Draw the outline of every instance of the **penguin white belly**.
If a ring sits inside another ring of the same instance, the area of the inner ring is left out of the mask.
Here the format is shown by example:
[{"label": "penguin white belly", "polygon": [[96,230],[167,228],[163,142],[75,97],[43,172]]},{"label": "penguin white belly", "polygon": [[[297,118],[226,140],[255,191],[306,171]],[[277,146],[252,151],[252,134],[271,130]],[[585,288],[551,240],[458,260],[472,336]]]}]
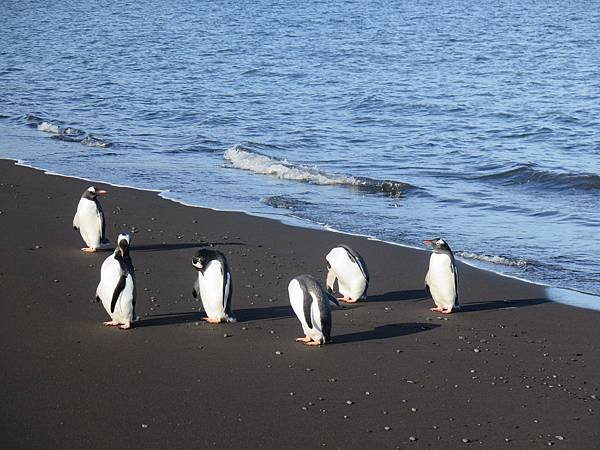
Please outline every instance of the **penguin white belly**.
[{"label": "penguin white belly", "polygon": [[429,270],[426,278],[433,300],[438,307],[449,309],[453,308],[456,296],[456,290],[454,276],[451,259],[448,255],[432,253],[430,260]]},{"label": "penguin white belly", "polygon": [[128,274],[125,287],[120,294],[116,304],[114,312],[111,312],[111,304],[113,294],[121,276],[121,270],[119,262],[111,255],[103,263],[101,269],[101,280],[97,289],[97,295],[101,300],[106,311],[112,319],[122,323],[129,321],[133,321],[133,297],[134,285],[132,276]]},{"label": "penguin white belly", "polygon": [[225,307],[224,290],[224,282],[221,265],[219,261],[213,260],[207,266],[203,274],[198,271],[200,294],[204,310],[209,318],[220,319],[228,319],[225,311]]},{"label": "penguin white belly", "polygon": [[310,329],[304,318],[304,314],[303,305],[304,297],[303,292],[298,281],[294,279],[290,283],[288,287],[289,296],[291,305],[294,312],[300,321],[305,335],[309,336]]},{"label": "penguin white belly", "polygon": [[100,246],[102,229],[102,226],[98,211],[95,202],[84,198],[81,198],[79,202],[77,210],[77,218],[76,218],[81,236],[88,246],[96,248]]},{"label": "penguin white belly", "polygon": [[366,280],[360,268],[348,255],[346,250],[340,247],[336,247],[330,251],[326,258],[338,279],[338,284],[339,292],[343,295],[355,299],[360,298],[364,292],[366,285]]}]

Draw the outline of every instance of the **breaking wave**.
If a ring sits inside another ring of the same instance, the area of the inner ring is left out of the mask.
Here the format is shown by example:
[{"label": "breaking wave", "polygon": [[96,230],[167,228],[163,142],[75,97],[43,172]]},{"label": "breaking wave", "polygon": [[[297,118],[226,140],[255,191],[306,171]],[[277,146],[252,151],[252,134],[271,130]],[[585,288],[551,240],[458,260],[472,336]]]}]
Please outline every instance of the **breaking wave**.
[{"label": "breaking wave", "polygon": [[518,258],[511,258],[500,256],[495,255],[477,254],[476,253],[457,251],[455,255],[464,259],[475,260],[487,263],[498,265],[508,266],[512,267],[523,268],[527,267],[529,263],[526,259]]},{"label": "breaking wave", "polygon": [[595,174],[575,173],[564,173],[540,170],[535,168],[530,165],[519,165],[506,170],[481,176],[477,179],[484,180],[496,181],[506,185],[529,185],[533,187],[542,187],[548,189],[562,189],[569,188],[585,190],[591,190],[600,189],[600,175]]},{"label": "breaking wave", "polygon": [[26,117],[27,125],[35,128],[39,131],[52,134],[52,138],[66,142],[73,142],[92,147],[108,148],[112,146],[112,142],[95,136],[82,130],[70,126],[66,126],[60,123],[56,123],[39,117],[29,113]]},{"label": "breaking wave", "polygon": [[341,174],[324,172],[317,169],[301,165],[295,165],[286,161],[264,155],[250,150],[240,145],[236,145],[224,152],[224,158],[230,162],[234,168],[245,170],[260,174],[274,176],[281,179],[291,180],[320,185],[332,185],[345,186],[365,192],[375,194],[379,193],[394,197],[402,197],[405,192],[416,188],[410,184],[391,180],[380,180],[364,177],[357,177]]}]

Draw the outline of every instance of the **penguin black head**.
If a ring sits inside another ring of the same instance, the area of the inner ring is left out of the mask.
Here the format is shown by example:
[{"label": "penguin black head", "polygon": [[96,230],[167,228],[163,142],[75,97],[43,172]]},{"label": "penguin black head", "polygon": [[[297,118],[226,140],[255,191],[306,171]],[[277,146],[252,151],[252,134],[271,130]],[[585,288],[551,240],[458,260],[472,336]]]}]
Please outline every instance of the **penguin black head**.
[{"label": "penguin black head", "polygon": [[217,250],[203,248],[198,250],[195,254],[192,259],[192,265],[199,271],[203,273],[207,266],[211,261],[216,260],[220,261],[223,267],[227,268],[227,261],[225,257],[222,253]]},{"label": "penguin black head", "polygon": [[195,254],[192,259],[192,265],[198,270],[203,272],[207,265],[209,261],[213,259],[212,255],[209,250],[204,249],[200,249]]},{"label": "penguin black head", "polygon": [[432,246],[432,248],[434,252],[445,253],[452,253],[452,251],[449,246],[443,239],[439,238],[436,238],[432,239],[427,239],[422,242],[427,246]]},{"label": "penguin black head", "polygon": [[100,195],[106,195],[107,191],[98,189],[94,186],[91,186],[83,192],[82,197],[83,198],[94,201]]},{"label": "penguin black head", "polygon": [[117,247],[115,250],[115,254],[119,255],[119,253],[122,258],[125,258],[129,256],[130,237],[128,234],[119,234],[118,238],[117,239]]}]

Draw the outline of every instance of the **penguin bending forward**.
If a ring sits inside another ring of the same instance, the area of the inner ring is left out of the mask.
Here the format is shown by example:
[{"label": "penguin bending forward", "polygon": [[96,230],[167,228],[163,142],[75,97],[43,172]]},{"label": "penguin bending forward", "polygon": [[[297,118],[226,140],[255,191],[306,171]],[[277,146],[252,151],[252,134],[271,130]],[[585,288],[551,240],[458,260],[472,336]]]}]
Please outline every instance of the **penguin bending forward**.
[{"label": "penguin bending forward", "polygon": [[94,252],[103,244],[109,243],[105,237],[105,221],[103,211],[98,199],[98,195],[106,195],[108,191],[96,189],[93,185],[83,192],[77,207],[77,210],[73,220],[73,227],[77,230],[79,230],[81,235],[87,246],[80,250],[87,252]]},{"label": "penguin bending forward", "polygon": [[120,234],[117,239],[117,246],[113,254],[106,258],[101,267],[101,279],[96,292],[96,300],[101,302],[112,320],[104,323],[105,326],[118,325],[123,329],[129,329],[136,318],[135,311],[136,298],[135,275],[133,264],[129,253],[130,237],[128,234]]},{"label": "penguin bending forward", "polygon": [[458,297],[458,289],[459,277],[458,270],[453,253],[448,244],[443,239],[437,238],[423,241],[426,246],[432,245],[433,252],[430,258],[429,268],[425,278],[425,288],[430,294],[436,306],[430,310],[447,314],[460,308]]},{"label": "penguin bending forward", "polygon": [[365,263],[362,257],[354,250],[348,246],[341,244],[332,249],[326,256],[327,265],[328,271],[326,283],[328,292],[333,294],[335,281],[337,278],[338,284],[338,290],[342,297],[337,299],[346,302],[353,303],[366,298],[366,294],[369,283],[369,274]]},{"label": "penguin bending forward", "polygon": [[289,296],[291,305],[302,326],[305,337],[296,338],[296,340],[312,346],[319,346],[330,342],[332,321],[330,302],[338,306],[340,305],[334,297],[326,293],[315,279],[309,275],[300,275],[291,280],[288,287]]},{"label": "penguin bending forward", "polygon": [[236,322],[236,318],[232,315],[231,302],[232,294],[231,273],[225,256],[220,252],[216,250],[206,249],[199,249],[192,259],[192,265],[198,270],[198,276],[194,284],[192,293],[195,298],[200,297],[205,312],[208,316],[202,319],[210,323],[231,322]]}]

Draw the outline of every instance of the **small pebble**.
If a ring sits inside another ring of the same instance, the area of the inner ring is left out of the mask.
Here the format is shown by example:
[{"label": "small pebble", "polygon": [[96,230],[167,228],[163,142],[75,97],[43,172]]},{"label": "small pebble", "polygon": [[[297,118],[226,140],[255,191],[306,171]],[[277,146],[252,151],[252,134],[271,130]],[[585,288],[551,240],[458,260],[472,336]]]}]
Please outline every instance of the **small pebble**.
[{"label": "small pebble", "polygon": [[294,392],[289,392],[291,393],[288,395],[293,396],[296,394]]},{"label": "small pebble", "polygon": [[227,333],[226,333],[222,336],[225,338],[231,337],[231,335]]},{"label": "small pebble", "polygon": [[148,428],[148,424],[142,424],[141,427],[145,429]]},{"label": "small pebble", "polygon": [[409,439],[409,441],[414,442],[418,440],[418,438],[414,436],[410,436]]},{"label": "small pebble", "polygon": [[354,404],[354,402],[349,400],[345,402],[347,403],[346,404],[350,405]]},{"label": "small pebble", "polygon": [[468,443],[471,441],[467,438],[462,438],[462,442],[464,443]]},{"label": "small pebble", "polygon": [[282,352],[280,351],[275,351],[275,354],[278,355],[282,355]]},{"label": "small pebble", "polygon": [[385,426],[384,429],[386,431],[390,431],[391,429],[391,427],[389,426]]},{"label": "small pebble", "polygon": [[556,439],[562,441],[566,439],[564,437],[560,435],[556,435],[555,437]]}]

